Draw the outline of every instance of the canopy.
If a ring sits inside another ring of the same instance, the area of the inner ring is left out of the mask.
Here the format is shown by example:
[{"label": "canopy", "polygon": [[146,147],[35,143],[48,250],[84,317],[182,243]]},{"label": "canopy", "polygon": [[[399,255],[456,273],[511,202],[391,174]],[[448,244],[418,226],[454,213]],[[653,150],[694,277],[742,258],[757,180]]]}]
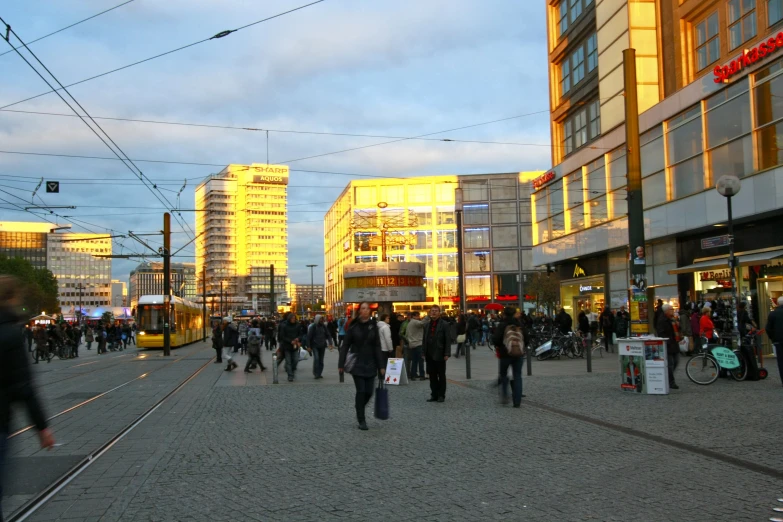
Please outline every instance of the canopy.
[{"label": "canopy", "polygon": [[[728,269],[728,255],[724,255],[706,259],[698,259],[693,264],[673,269],[668,271],[669,274],[681,274],[720,269]],[[737,262],[737,266],[755,266],[768,264],[773,260],[783,257],[783,249],[765,251],[764,252],[744,253],[735,254]]]},{"label": "canopy", "polygon": [[484,308],[487,310],[496,310],[501,311],[505,308],[502,304],[496,303],[489,303],[491,304],[487,304]]}]

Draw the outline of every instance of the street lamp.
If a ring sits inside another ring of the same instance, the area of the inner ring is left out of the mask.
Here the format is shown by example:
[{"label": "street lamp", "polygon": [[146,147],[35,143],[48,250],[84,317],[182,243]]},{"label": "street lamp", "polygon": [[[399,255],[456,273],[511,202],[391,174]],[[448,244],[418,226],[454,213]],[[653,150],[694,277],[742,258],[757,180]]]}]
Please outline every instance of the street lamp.
[{"label": "street lamp", "polygon": [[738,176],[732,175],[724,175],[717,180],[716,187],[717,192],[727,199],[728,228],[729,244],[730,249],[728,265],[729,265],[731,279],[731,299],[732,321],[732,338],[737,347],[741,347],[741,339],[738,329],[738,323],[736,297],[737,288],[736,279],[733,226],[732,203],[732,197],[739,193],[741,186],[741,182]]},{"label": "street lamp", "polygon": [[313,269],[319,265],[315,264],[309,264],[305,266],[310,267],[311,273],[311,311],[313,312],[315,311],[314,290],[314,282]]},{"label": "street lamp", "polygon": [[[455,216],[457,228],[457,264],[458,280],[459,312],[460,314],[465,312],[465,301],[463,263],[463,234],[462,217],[464,196],[462,188],[458,186],[455,190]],[[470,356],[471,348],[468,344],[465,350],[466,372],[466,378],[471,380],[471,371]]]}]

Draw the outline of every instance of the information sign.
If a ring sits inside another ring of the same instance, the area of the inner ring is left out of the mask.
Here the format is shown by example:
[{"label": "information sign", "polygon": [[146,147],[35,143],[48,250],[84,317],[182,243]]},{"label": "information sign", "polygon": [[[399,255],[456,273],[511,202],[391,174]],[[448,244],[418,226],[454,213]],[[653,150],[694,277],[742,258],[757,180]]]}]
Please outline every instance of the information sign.
[{"label": "information sign", "polygon": [[722,369],[727,369],[729,370],[739,368],[740,363],[735,353],[731,349],[723,347],[716,347],[711,350],[711,352]]},{"label": "information sign", "polygon": [[404,358],[388,358],[385,376],[385,383],[389,385],[395,385],[408,384],[407,373],[406,375]]}]

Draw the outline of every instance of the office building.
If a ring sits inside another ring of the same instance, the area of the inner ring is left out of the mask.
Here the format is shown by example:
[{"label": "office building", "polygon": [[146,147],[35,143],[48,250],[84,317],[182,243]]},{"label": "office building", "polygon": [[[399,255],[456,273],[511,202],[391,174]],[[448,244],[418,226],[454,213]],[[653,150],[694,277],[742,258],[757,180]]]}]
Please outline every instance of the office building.
[{"label": "office building", "polygon": [[[145,262],[140,264],[130,273],[128,299],[131,307],[135,308],[140,297],[144,295],[163,295],[164,291],[163,262]],[[171,273],[170,287],[172,295],[194,302],[200,302],[200,286],[196,280],[195,263],[171,263],[170,269]]]},{"label": "office building", "polygon": [[334,203],[325,216],[325,300],[329,313],[342,313],[348,304],[342,301],[343,267],[348,264],[382,261],[397,261],[420,262],[426,265],[426,303],[395,303],[395,311],[424,310],[436,302],[446,310],[459,308],[455,206],[455,187],[463,188],[463,240],[466,307],[481,310],[486,304],[507,302],[519,306],[520,288],[528,271],[534,271],[531,255],[530,181],[541,172],[455,176],[451,175],[352,181]]},{"label": "office building", "polygon": [[288,270],[287,189],[289,170],[287,166],[258,164],[246,165],[231,164],[217,174],[209,177],[196,188],[196,232],[203,235],[196,240],[196,270],[200,278],[202,269],[206,269],[206,290],[208,295],[219,295],[222,287],[230,310],[248,309],[259,299],[257,288],[264,284],[263,272],[255,269],[274,267],[276,276],[285,276]]},{"label": "office building", "polygon": [[561,304],[574,315],[579,309],[626,305],[629,288],[625,141],[622,50],[636,48],[645,236],[648,298],[677,303],[726,297],[729,277],[727,266],[728,246],[709,239],[726,233],[727,203],[715,190],[716,181],[726,173],[741,177],[741,192],[733,198],[736,250],[739,254],[741,298],[750,302],[753,316],[762,325],[776,297],[783,295],[783,242],[777,232],[783,207],[783,18],[783,1],[715,0],[684,2],[677,0],[621,1],[609,0],[566,0],[547,2],[553,170],[537,180],[533,197],[533,264],[554,266],[562,279]]},{"label": "office building", "polygon": [[315,284],[311,285],[308,283],[291,283],[290,297],[292,310],[306,310],[311,308],[311,303],[316,303],[316,311],[318,308],[317,304],[324,299],[325,285],[321,284]]},{"label": "office building", "polygon": [[111,282],[111,307],[126,307],[128,304],[128,291],[126,283],[123,281],[112,279]]},{"label": "office building", "polygon": [[49,223],[5,222],[0,222],[0,254],[10,258],[21,258],[27,260],[36,268],[47,268],[47,236],[56,225]]},{"label": "office building", "polygon": [[112,254],[112,241],[107,235],[71,233],[54,233],[47,236],[47,267],[57,279],[61,311],[68,317],[78,316],[80,304],[82,315],[89,315],[99,307],[111,307],[111,271],[112,267],[111,258],[98,256],[108,256]]}]

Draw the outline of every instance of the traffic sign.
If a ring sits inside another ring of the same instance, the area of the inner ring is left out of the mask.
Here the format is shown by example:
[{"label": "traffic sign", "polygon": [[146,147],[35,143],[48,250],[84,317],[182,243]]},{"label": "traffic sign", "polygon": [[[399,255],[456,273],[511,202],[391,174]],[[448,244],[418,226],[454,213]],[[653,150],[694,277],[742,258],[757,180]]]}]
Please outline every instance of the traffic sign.
[{"label": "traffic sign", "polygon": [[57,181],[47,181],[46,184],[46,193],[59,193],[59,182]]},{"label": "traffic sign", "polygon": [[701,239],[701,248],[706,249],[727,246],[731,243],[730,237],[728,234],[724,234],[724,235]]}]

